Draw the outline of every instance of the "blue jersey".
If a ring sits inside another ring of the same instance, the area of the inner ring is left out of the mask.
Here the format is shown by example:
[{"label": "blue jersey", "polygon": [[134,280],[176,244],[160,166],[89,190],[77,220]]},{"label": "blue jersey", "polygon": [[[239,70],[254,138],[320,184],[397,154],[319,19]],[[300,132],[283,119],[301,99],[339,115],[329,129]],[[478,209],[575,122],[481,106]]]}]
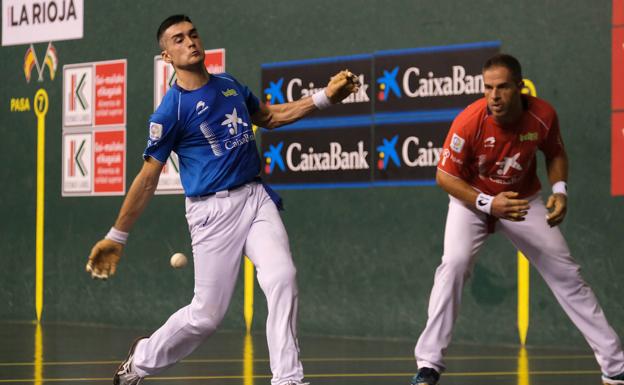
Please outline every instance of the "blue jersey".
[{"label": "blue jersey", "polygon": [[186,196],[200,196],[239,186],[251,181],[260,173],[260,160],[257,150],[250,116],[259,110],[259,101],[249,90],[230,75],[225,74],[211,75],[207,84],[196,90],[186,91],[175,84],[166,94],[157,110],[150,116],[149,137],[147,147],[144,152],[144,158],[151,156],[164,164],[167,160],[172,150],[179,156],[181,180]]}]

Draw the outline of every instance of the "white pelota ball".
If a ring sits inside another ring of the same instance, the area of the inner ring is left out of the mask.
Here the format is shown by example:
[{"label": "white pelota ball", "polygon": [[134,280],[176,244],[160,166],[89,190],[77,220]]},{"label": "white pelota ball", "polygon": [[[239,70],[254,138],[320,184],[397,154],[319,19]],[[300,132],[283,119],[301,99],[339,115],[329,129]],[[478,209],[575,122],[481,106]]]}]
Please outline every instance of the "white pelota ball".
[{"label": "white pelota ball", "polygon": [[181,268],[187,265],[188,261],[187,257],[182,253],[176,253],[171,256],[170,263],[173,268]]}]

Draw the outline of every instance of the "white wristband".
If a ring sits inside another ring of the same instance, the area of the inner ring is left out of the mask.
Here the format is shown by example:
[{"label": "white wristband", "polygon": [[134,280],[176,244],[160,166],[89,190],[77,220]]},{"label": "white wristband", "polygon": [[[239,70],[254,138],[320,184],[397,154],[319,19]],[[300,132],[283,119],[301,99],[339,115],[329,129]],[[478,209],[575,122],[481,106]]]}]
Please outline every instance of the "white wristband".
[{"label": "white wristband", "polygon": [[326,94],[324,89],[322,89],[312,95],[312,99],[315,106],[320,110],[326,109],[332,105],[331,101],[329,99]]},{"label": "white wristband", "polygon": [[552,185],[552,190],[553,194],[562,194],[567,196],[567,183],[564,181],[558,181]]},{"label": "white wristband", "polygon": [[492,204],[494,197],[486,194],[480,193],[477,198],[475,202],[475,205],[477,209],[489,215],[491,214],[491,210]]},{"label": "white wristband", "polygon": [[112,226],[111,228],[105,237],[105,239],[108,239],[124,245],[126,244],[128,237],[128,232],[124,232],[116,229]]}]

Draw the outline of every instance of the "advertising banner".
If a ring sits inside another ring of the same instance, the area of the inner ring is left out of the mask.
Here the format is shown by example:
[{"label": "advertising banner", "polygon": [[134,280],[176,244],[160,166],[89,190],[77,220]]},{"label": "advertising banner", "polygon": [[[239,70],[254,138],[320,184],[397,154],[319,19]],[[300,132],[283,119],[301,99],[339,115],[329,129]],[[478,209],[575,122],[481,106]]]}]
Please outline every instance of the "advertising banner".
[{"label": "advertising banner", "polygon": [[92,157],[92,133],[87,132],[85,133],[68,133],[63,135],[62,186],[62,191],[63,195],[69,195],[76,194],[81,195],[90,194],[92,190],[92,176],[93,172]]},{"label": "advertising banner", "polygon": [[268,104],[280,104],[297,100],[306,96],[310,96],[325,87],[332,76],[342,70],[347,69],[358,76],[362,85],[359,92],[346,98],[340,105],[321,111],[317,111],[311,114],[308,119],[312,118],[370,114],[372,110],[371,94],[372,90],[370,77],[372,69],[372,55],[356,55],[350,56],[262,64],[262,101]]},{"label": "advertising banner", "polygon": [[[344,103],[312,114],[301,120],[274,131],[262,131],[261,152],[265,161],[263,172],[265,179],[277,188],[314,188],[425,185],[434,185],[437,162],[440,158],[444,139],[454,117],[469,104],[482,97],[484,89],[482,71],[483,62],[500,50],[500,41],[387,51],[370,54],[262,64],[263,101],[268,104],[281,104],[309,96],[322,89],[327,83],[328,77],[346,68],[358,75],[362,84],[360,91],[346,99]],[[344,153],[345,159],[360,159],[359,167],[338,167]]]},{"label": "advertising banner", "polygon": [[62,160],[62,196],[117,195],[123,195],[125,191],[126,137],[126,126],[127,60],[115,60],[63,65],[62,118],[63,139]]},{"label": "advertising banner", "polygon": [[4,46],[75,39],[81,39],[83,35],[84,13],[83,0],[48,0],[44,1],[30,0],[2,0],[2,45]]},{"label": "advertising banner", "polygon": [[264,164],[262,171],[263,179],[272,184],[320,184],[331,185],[339,183],[370,182],[372,161],[370,126],[335,129],[327,128],[321,130],[281,131],[264,131],[262,135],[262,157]]},{"label": "advertising banner", "polygon": [[414,49],[375,52],[375,113],[381,113],[430,110],[435,109],[462,109],[483,95],[482,65],[487,59],[499,51],[500,42],[487,42],[453,46],[420,48]]},{"label": "advertising banner", "polygon": [[375,126],[373,143],[375,157],[374,168],[374,180],[378,182],[385,181],[425,181],[434,183],[437,164],[441,157],[443,144],[451,122],[433,122],[426,123],[379,124]]},{"label": "advertising banner", "polygon": [[94,188],[93,192],[96,194],[115,195],[123,195],[125,191],[125,163],[126,155],[125,128],[120,130],[104,131],[94,131]]},{"label": "advertising banner", "polygon": [[125,125],[126,121],[126,60],[103,62],[95,63],[95,119],[94,126],[119,125]]}]

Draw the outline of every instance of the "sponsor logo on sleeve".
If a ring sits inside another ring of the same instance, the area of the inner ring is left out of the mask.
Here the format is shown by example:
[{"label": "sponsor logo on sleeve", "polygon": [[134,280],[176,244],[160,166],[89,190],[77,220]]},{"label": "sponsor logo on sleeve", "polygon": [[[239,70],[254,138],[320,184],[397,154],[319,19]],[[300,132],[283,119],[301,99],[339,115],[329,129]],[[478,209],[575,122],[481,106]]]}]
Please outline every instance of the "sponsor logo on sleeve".
[{"label": "sponsor logo on sleeve", "polygon": [[453,134],[450,146],[452,150],[460,154],[462,152],[465,141],[466,140],[456,134]]},{"label": "sponsor logo on sleeve", "polygon": [[151,140],[155,141],[159,140],[162,136],[163,127],[162,124],[157,123],[153,122],[150,122],[149,132],[149,136]]}]

